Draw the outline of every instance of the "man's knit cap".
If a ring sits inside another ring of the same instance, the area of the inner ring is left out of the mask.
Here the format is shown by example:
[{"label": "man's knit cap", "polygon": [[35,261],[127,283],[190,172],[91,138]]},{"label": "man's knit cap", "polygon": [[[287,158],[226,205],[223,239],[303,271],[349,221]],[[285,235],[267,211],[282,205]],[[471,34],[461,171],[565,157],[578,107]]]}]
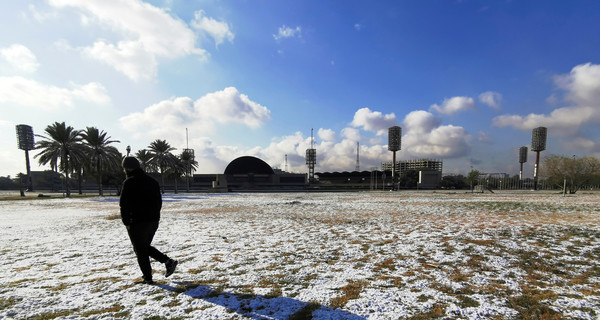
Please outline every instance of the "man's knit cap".
[{"label": "man's knit cap", "polygon": [[134,157],[128,156],[129,157],[125,157],[122,162],[122,167],[124,168],[135,169],[140,168],[140,164],[138,160]]}]

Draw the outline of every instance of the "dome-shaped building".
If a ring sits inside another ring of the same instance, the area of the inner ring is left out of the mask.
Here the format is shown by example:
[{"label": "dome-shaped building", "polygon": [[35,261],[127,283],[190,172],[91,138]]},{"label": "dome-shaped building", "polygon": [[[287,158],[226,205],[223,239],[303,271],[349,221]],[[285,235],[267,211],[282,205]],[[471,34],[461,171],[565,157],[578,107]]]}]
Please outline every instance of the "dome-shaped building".
[{"label": "dome-shaped building", "polygon": [[262,175],[265,174],[274,174],[273,169],[267,163],[260,159],[252,156],[242,156],[231,161],[226,168],[224,172],[225,175],[256,174]]},{"label": "dome-shaped building", "polygon": [[303,189],[307,187],[306,174],[299,174],[284,172],[277,170],[277,172],[268,164],[264,161],[256,157],[250,156],[243,156],[235,159],[228,164],[223,174],[195,174],[193,180],[194,188],[206,188],[210,191],[215,192],[252,190],[256,191],[261,190],[292,190]]}]

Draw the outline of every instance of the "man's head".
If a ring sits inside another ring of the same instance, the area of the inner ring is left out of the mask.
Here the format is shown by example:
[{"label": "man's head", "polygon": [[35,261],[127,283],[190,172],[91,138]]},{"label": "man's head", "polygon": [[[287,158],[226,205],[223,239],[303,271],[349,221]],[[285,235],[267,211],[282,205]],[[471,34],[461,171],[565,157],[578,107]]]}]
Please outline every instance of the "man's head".
[{"label": "man's head", "polygon": [[125,171],[131,171],[140,168],[140,164],[138,160],[134,157],[128,156],[124,158],[122,162],[122,167],[123,167]]}]

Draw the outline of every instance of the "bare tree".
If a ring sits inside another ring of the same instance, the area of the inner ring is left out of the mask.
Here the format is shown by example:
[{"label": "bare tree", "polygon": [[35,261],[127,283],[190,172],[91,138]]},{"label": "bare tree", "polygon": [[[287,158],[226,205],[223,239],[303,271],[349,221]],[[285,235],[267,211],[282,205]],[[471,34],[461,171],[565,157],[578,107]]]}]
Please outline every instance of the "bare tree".
[{"label": "bare tree", "polygon": [[545,158],[541,174],[549,183],[558,186],[562,186],[566,182],[566,186],[570,194],[574,194],[583,186],[591,182],[594,176],[600,174],[600,160],[592,156],[588,156],[580,158],[572,157],[568,157],[560,155],[551,155]]}]

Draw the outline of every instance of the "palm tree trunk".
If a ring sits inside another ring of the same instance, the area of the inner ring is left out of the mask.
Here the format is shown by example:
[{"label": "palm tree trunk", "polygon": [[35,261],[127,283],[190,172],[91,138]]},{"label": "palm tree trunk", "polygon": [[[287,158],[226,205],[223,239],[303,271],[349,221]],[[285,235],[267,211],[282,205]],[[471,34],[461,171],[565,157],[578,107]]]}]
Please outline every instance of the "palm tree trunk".
[{"label": "palm tree trunk", "polygon": [[98,173],[97,179],[99,188],[99,196],[103,196],[102,176],[102,174],[100,166],[100,162],[99,157],[96,161],[96,166]]},{"label": "palm tree trunk", "polygon": [[165,192],[164,176],[163,172],[163,168],[161,166],[160,170],[161,182],[161,186],[162,194],[166,193]]},{"label": "palm tree trunk", "polygon": [[66,196],[68,199],[71,195],[70,190],[69,171],[69,163],[67,150],[64,150],[64,154],[65,164],[64,168],[65,172],[65,182],[66,186],[65,187]]},{"label": "palm tree trunk", "polygon": [[79,168],[78,171],[78,184],[79,194],[82,195],[82,187],[83,175],[82,168]]}]

